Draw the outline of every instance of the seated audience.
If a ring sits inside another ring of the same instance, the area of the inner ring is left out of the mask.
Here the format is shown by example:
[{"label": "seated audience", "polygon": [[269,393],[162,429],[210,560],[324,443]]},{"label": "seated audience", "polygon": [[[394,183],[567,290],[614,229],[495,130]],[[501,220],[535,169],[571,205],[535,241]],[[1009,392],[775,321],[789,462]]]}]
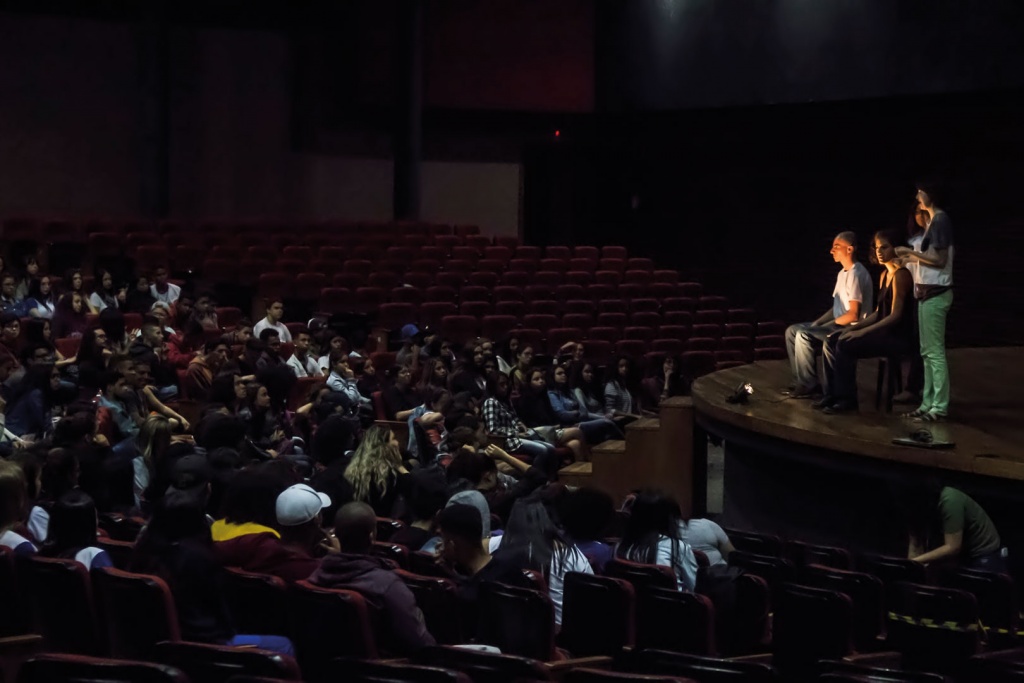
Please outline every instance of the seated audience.
[{"label": "seated audience", "polygon": [[483,369],[484,356],[482,347],[478,344],[471,343],[466,345],[456,366],[449,376],[449,389],[453,394],[467,392],[481,399],[485,395],[487,379]]},{"label": "seated audience", "polygon": [[168,498],[157,505],[149,522],[136,542],[131,565],[133,571],[158,575],[168,583],[176,607],[182,638],[192,642],[255,647],[294,656],[294,648],[287,638],[280,636],[238,634],[235,630],[226,604],[223,575],[214,553],[210,527],[203,509],[192,501]]},{"label": "seated audience", "polygon": [[585,402],[580,401],[570,387],[567,367],[559,364],[551,370],[547,387],[548,399],[559,424],[563,426],[577,425],[588,444],[598,444],[610,439],[623,439],[624,435],[615,423],[601,414],[591,413]]},{"label": "seated audience", "polygon": [[60,381],[60,373],[52,363],[38,363],[29,367],[21,381],[7,400],[5,429],[18,437],[41,438],[52,430],[54,413],[58,406]]},{"label": "seated audience", "polygon": [[448,498],[443,482],[428,476],[420,475],[415,478],[410,496],[409,505],[411,520],[409,524],[398,531],[389,539],[390,542],[404,546],[411,551],[422,550],[433,551],[433,544],[427,545],[436,538],[435,523],[437,514],[444,508]]},{"label": "seated audience", "polygon": [[651,369],[652,374],[643,381],[643,401],[653,410],[657,410],[661,402],[670,397],[681,396],[687,393],[685,383],[679,373],[679,365],[675,357],[667,354],[659,366]]},{"label": "seated audience", "polygon": [[78,292],[67,292],[59,299],[52,319],[53,325],[53,334],[56,339],[75,337],[81,337],[88,327],[87,311],[82,294]]},{"label": "seated audience", "polygon": [[605,565],[614,557],[614,549],[604,539],[614,514],[614,504],[611,496],[597,489],[591,488],[581,488],[574,491],[569,491],[557,499],[558,514],[568,537],[588,560],[595,573],[603,573]]},{"label": "seated audience", "polygon": [[387,419],[397,421],[404,422],[411,416],[415,409],[423,403],[423,396],[412,386],[412,373],[409,367],[397,365],[389,369],[387,375],[390,384],[383,392],[383,397]]},{"label": "seated audience", "polygon": [[277,330],[272,328],[265,328],[259,334],[258,338],[264,349],[256,361],[256,369],[259,371],[280,366],[284,364],[284,360],[280,357],[281,340]]},{"label": "seated audience", "polygon": [[513,558],[526,558],[524,567],[542,572],[548,586],[548,591],[554,607],[556,625],[561,625],[565,574],[569,572],[594,573],[590,563],[581,551],[553,523],[544,505],[538,497],[517,500],[509,517],[497,554],[510,553]]},{"label": "seated audience", "polygon": [[438,526],[441,538],[440,553],[443,560],[454,569],[459,580],[458,594],[463,630],[471,634],[475,633],[480,616],[478,602],[480,585],[486,582],[495,582],[525,588],[533,588],[532,584],[522,573],[524,558],[512,552],[506,552],[499,557],[491,554],[487,544],[481,541],[484,537],[484,518],[475,506],[457,503],[444,508],[438,515]]},{"label": "seated audience", "polygon": [[28,493],[28,486],[24,472],[18,464],[8,460],[0,459],[0,545],[16,554],[33,554],[37,552],[36,547],[27,537],[15,530],[22,527]]},{"label": "seated audience", "polygon": [[44,556],[75,560],[88,570],[113,566],[113,562],[106,551],[96,546],[97,530],[97,514],[96,507],[91,497],[79,490],[70,490],[57,499],[50,512],[48,536],[39,553]]},{"label": "seated audience", "polygon": [[333,391],[345,395],[350,403],[353,409],[370,409],[372,405],[371,400],[359,393],[358,387],[355,381],[355,375],[350,365],[350,357],[342,351],[332,352],[332,369],[325,385]]},{"label": "seated audience", "polygon": [[517,415],[523,423],[543,436],[545,440],[558,446],[563,446],[572,450],[575,462],[586,460],[583,443],[584,435],[577,426],[561,426],[560,420],[553,408],[547,393],[546,373],[543,368],[533,367],[526,374],[526,383],[520,389],[518,399],[514,401]]},{"label": "seated audience", "polygon": [[315,358],[310,355],[311,336],[308,330],[301,330],[294,336],[294,350],[292,356],[287,360],[287,364],[299,378],[308,377],[320,377],[324,374],[321,370]]},{"label": "seated audience", "polygon": [[172,305],[176,303],[180,297],[182,288],[168,281],[168,270],[164,267],[158,267],[154,270],[152,278],[153,282],[150,288],[150,293],[155,300],[165,304]]},{"label": "seated audience", "polygon": [[727,565],[729,554],[735,549],[722,527],[712,520],[699,518],[694,518],[687,521],[680,521],[680,538],[688,544],[692,550],[703,552],[708,558],[710,566]]},{"label": "seated audience", "polygon": [[108,308],[118,309],[122,306],[126,298],[126,289],[122,287],[115,287],[112,273],[105,269],[99,269],[94,280],[94,290],[90,295],[88,301],[90,309],[98,313]]},{"label": "seated audience", "polygon": [[226,363],[229,351],[228,345],[222,339],[215,339],[206,343],[203,353],[193,358],[188,367],[184,383],[186,395],[192,400],[199,401],[205,403],[209,401],[214,377]]},{"label": "seated audience", "polygon": [[681,536],[681,515],[678,504],[672,498],[653,491],[642,491],[636,496],[621,540],[616,549],[616,557],[635,562],[665,566],[671,568],[677,579],[677,587],[684,592],[693,592],[696,586],[697,566],[695,557],[690,546]]},{"label": "seated audience", "polygon": [[28,315],[33,318],[52,319],[57,309],[58,298],[53,286],[51,277],[43,276],[32,281],[28,297]]},{"label": "seated audience", "polygon": [[376,537],[376,516],[373,508],[363,502],[350,502],[340,508],[335,519],[335,531],[341,552],[328,554],[309,580],[315,585],[356,591],[366,599],[371,612],[371,622],[381,639],[380,646],[387,653],[393,655],[406,655],[422,648],[435,645],[435,641],[426,628],[423,616],[412,593],[395,572],[390,561],[369,554]]},{"label": "seated audience", "polygon": [[[448,481],[454,484],[462,480],[469,487],[483,494],[492,513],[507,520],[515,503],[546,484],[557,476],[558,460],[556,455],[546,453],[538,456],[531,466],[512,456],[493,444],[487,446],[482,452],[471,449],[464,449],[455,454],[447,470]],[[506,464],[517,476],[504,475],[498,472],[497,461]]]},{"label": "seated audience", "polygon": [[271,298],[266,300],[266,316],[253,326],[253,335],[259,338],[262,332],[266,329],[273,329],[277,332],[281,342],[286,343],[292,342],[292,337],[290,332],[286,326],[282,322],[284,315],[284,303],[279,299]]},{"label": "seated audience", "polygon": [[351,487],[351,500],[368,503],[380,517],[390,517],[394,516],[399,495],[408,496],[412,488],[413,478],[403,463],[399,444],[393,432],[388,428],[376,425],[366,431],[362,441],[358,446],[344,474],[345,479]]},{"label": "seated audience", "polygon": [[640,394],[635,362],[628,356],[620,355],[609,365],[608,374],[604,388],[604,410],[606,414],[610,414],[621,426],[640,417],[642,410],[640,403]]},{"label": "seated audience", "polygon": [[484,402],[482,412],[488,434],[504,438],[506,451],[513,454],[523,454],[533,458],[554,451],[555,446],[547,441],[537,432],[526,426],[518,417],[510,400],[509,377],[493,372],[487,379],[487,389],[488,397]]},{"label": "seated audience", "polygon": [[124,311],[144,315],[148,314],[156,300],[150,290],[150,283],[149,278],[145,275],[139,275],[133,279],[134,286],[128,289],[124,303],[122,307]]},{"label": "seated audience", "polygon": [[530,345],[521,345],[518,349],[515,358],[515,364],[509,375],[511,379],[513,391],[517,392],[521,391],[523,386],[527,381],[527,374],[532,366],[535,353],[534,348]]},{"label": "seated audience", "polygon": [[615,415],[606,411],[602,384],[599,380],[593,363],[585,361],[573,366],[571,370],[569,380],[573,393],[579,405],[586,408],[589,415],[600,415],[611,420]]}]

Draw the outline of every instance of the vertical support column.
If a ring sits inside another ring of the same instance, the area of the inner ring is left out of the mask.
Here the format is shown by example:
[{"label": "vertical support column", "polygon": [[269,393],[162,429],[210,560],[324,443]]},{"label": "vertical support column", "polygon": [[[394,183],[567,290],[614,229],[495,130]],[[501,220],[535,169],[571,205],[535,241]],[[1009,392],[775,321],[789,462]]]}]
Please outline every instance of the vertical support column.
[{"label": "vertical support column", "polygon": [[706,508],[706,466],[703,475],[700,471],[700,455],[695,453],[696,435],[699,430],[695,422],[693,405],[691,397],[671,397],[660,404],[660,425],[663,451],[659,460],[659,468],[657,472],[656,486],[670,492],[676,497],[685,518],[705,513]]},{"label": "vertical support column", "polygon": [[145,14],[140,33],[140,49],[142,108],[141,208],[143,214],[150,218],[166,217],[169,211],[169,29],[167,20],[165,0],[147,0],[143,5]]},{"label": "vertical support column", "polygon": [[401,0],[398,4],[397,44],[399,51],[399,71],[394,143],[393,213],[395,219],[418,219],[420,214],[421,194],[422,112],[422,82],[423,58],[422,31],[424,4],[421,0]]}]

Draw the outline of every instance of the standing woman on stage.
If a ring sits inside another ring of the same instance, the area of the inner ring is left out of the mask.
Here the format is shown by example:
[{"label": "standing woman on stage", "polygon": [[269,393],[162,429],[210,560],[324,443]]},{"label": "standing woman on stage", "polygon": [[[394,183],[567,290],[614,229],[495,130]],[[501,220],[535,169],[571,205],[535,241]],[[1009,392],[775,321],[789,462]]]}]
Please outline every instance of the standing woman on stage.
[{"label": "standing woman on stage", "polygon": [[905,415],[921,422],[935,422],[944,420],[948,414],[950,390],[950,383],[945,348],[946,319],[952,302],[953,233],[950,219],[940,205],[943,199],[938,188],[931,183],[918,183],[917,200],[920,208],[928,212],[929,220],[919,247],[899,247],[896,254],[907,264],[915,264],[915,297],[918,301],[918,320],[921,354],[924,366],[924,385],[921,406]]}]

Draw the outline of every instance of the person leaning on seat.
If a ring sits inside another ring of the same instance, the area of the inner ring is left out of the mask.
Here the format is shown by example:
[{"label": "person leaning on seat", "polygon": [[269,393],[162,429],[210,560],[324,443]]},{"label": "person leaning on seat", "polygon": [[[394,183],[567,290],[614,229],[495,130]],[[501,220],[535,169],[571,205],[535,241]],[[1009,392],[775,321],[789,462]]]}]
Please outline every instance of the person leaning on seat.
[{"label": "person leaning on seat", "polygon": [[873,287],[870,274],[864,265],[856,260],[856,235],[851,231],[844,231],[835,236],[830,252],[834,260],[842,265],[833,292],[833,304],[831,309],[812,322],[793,324],[786,331],[786,346],[793,373],[793,383],[786,391],[792,398],[808,398],[822,391],[818,378],[816,358],[829,334],[860,320],[866,312],[873,310]]}]

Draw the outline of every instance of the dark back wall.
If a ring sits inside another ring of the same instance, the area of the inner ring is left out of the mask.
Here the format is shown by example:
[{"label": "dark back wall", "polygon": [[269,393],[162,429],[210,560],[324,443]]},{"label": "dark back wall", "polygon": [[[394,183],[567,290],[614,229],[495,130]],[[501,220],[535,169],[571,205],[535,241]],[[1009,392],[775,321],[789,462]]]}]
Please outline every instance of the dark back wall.
[{"label": "dark back wall", "polygon": [[965,91],[988,88],[1024,85],[1024,43],[1021,39],[1024,5],[1016,0],[988,0],[974,3],[943,0],[831,0],[824,2],[793,0],[609,0],[598,4],[598,34],[601,46],[598,72],[599,106],[613,110],[639,110],[838,100]]},{"label": "dark back wall", "polygon": [[1024,177],[1024,109],[1020,91],[826,104],[708,110],[602,119],[593,126],[566,131],[560,140],[531,149],[525,165],[524,221],[528,240],[543,243],[620,243],[667,266],[677,267],[740,304],[755,305],[763,316],[797,320],[815,317],[828,308],[836,269],[828,252],[835,232],[854,229],[865,246],[876,229],[904,227],[913,201],[915,178],[942,177],[952,190],[948,209],[957,232],[956,289],[951,336],[957,344],[1019,343],[1024,302],[1017,283],[1018,252],[1024,245],[1024,230],[1006,224],[1024,215],[1017,206],[1019,178]]}]

